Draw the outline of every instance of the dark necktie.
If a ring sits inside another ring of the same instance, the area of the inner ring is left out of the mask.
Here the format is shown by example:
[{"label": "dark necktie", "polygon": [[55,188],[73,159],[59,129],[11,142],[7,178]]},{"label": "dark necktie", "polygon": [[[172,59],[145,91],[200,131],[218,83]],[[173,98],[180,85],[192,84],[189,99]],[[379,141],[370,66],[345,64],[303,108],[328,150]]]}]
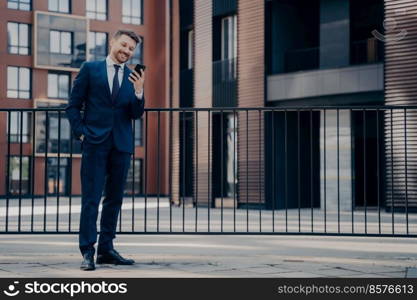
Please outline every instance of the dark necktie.
[{"label": "dark necktie", "polygon": [[114,102],[118,94],[120,87],[119,81],[118,78],[118,73],[120,66],[121,65],[114,64],[115,72],[113,80],[112,92],[111,97],[112,98],[112,102]]}]

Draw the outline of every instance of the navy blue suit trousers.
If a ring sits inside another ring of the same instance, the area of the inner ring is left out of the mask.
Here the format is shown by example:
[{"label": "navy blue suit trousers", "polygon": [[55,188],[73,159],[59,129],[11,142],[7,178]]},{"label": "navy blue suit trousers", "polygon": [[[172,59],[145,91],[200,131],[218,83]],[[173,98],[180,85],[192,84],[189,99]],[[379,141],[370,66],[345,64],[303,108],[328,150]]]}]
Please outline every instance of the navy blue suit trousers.
[{"label": "navy blue suit trousers", "polygon": [[100,144],[93,144],[85,140],[82,143],[81,179],[82,189],[82,202],[80,223],[79,244],[80,250],[82,254],[89,252],[94,254],[95,250],[94,245],[97,240],[97,229],[96,225],[99,209],[99,205],[104,189],[104,196],[100,221],[100,233],[98,247],[97,251],[99,254],[107,251],[113,249],[113,240],[115,237],[117,223],[123,199],[124,189],[131,158],[130,153],[120,151],[115,147],[113,134],[110,134],[106,140]]}]

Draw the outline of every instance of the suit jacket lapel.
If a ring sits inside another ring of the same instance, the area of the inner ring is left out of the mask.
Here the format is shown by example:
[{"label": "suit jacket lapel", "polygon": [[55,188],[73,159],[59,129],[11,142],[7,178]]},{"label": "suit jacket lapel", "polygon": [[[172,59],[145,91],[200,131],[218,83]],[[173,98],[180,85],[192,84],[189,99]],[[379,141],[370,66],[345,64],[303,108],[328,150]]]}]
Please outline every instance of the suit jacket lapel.
[{"label": "suit jacket lapel", "polygon": [[102,73],[101,71],[102,76],[102,80],[104,83],[106,87],[107,97],[110,101],[111,103],[111,94],[109,85],[108,81],[107,66],[106,60],[104,60],[101,65],[101,67]]},{"label": "suit jacket lapel", "polygon": [[128,68],[126,64],[125,63],[123,74],[123,78],[122,83],[119,90],[118,94],[116,95],[115,102],[119,101],[118,100],[118,96],[122,93],[123,89],[125,89],[128,85],[130,83],[129,78],[130,69]]},{"label": "suit jacket lapel", "polygon": [[121,90],[126,87],[129,82],[130,82],[128,78],[129,78],[130,70],[125,63],[124,69],[122,85],[121,86],[119,92],[120,94],[120,90]]}]

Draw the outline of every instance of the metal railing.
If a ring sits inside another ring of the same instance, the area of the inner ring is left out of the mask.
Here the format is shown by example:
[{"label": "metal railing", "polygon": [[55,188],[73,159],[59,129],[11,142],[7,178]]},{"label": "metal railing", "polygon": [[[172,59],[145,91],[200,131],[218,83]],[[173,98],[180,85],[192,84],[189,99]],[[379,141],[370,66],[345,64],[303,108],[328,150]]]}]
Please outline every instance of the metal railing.
[{"label": "metal railing", "polygon": [[284,73],[291,72],[309,70],[319,69],[320,65],[320,47],[312,47],[310,48],[294,49],[286,51],[284,54]]},{"label": "metal railing", "polygon": [[[251,234],[314,234],[417,237],[417,201],[415,176],[417,167],[414,153],[417,107],[387,106],[325,106],[319,107],[200,108],[146,109],[143,120],[144,145],[137,147],[131,161],[141,160],[140,167],[131,169],[127,190],[118,223],[118,233]],[[79,175],[81,149],[78,141],[72,139],[63,109],[55,108],[32,109],[0,109],[0,120],[6,121],[8,130],[3,136],[0,148],[1,158],[0,233],[77,233],[81,203]],[[12,135],[30,133],[29,144],[22,138],[11,140]],[[24,130],[23,114],[30,114],[28,128]],[[20,114],[20,118],[11,118],[11,113]],[[137,192],[139,184],[144,192]]]},{"label": "metal railing", "polygon": [[[285,51],[283,56],[284,66],[283,71],[284,73],[300,71],[305,71],[319,69],[324,69],[320,65],[320,52],[323,51],[322,47],[312,47],[310,48],[292,49]],[[350,45],[350,65],[380,63],[384,61],[384,43],[382,43],[375,38],[370,38],[365,40],[352,41]]]}]

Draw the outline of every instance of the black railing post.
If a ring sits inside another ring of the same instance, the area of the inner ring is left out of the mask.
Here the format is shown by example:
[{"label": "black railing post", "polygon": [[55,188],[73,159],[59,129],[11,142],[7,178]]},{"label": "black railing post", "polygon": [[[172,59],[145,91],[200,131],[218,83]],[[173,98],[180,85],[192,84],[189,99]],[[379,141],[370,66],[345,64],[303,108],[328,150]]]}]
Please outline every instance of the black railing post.
[{"label": "black railing post", "polygon": [[9,204],[10,198],[10,158],[11,144],[10,146],[11,140],[11,112],[9,109],[7,112],[8,124],[7,145],[7,158],[6,185],[6,209],[5,224],[6,232],[10,231],[9,230],[9,208],[10,202]]},{"label": "black railing post", "polygon": [[45,113],[45,143],[44,152],[45,150],[44,159],[44,211],[43,220],[44,227],[43,229],[45,233],[46,231],[46,226],[47,212],[46,214],[47,206],[48,185],[48,150],[49,120],[49,115],[47,110]]},{"label": "black railing post", "polygon": [[135,224],[134,220],[135,216],[135,162],[136,142],[136,122],[137,121],[133,120],[133,149],[131,166],[132,168],[132,186],[131,191],[132,195],[131,196],[132,206],[131,215],[132,213],[131,220],[131,231],[135,233]]},{"label": "black railing post", "polygon": [[326,164],[327,159],[326,152],[326,116],[327,112],[325,108],[323,111],[323,132],[324,130],[323,137],[323,143],[324,147],[323,152],[324,152],[323,159],[323,165],[324,183],[323,181],[324,187],[323,197],[324,207],[324,233],[327,233],[327,201],[326,197],[327,189],[326,185],[327,181]]},{"label": "black railing post", "polygon": [[340,155],[339,150],[340,144],[339,146],[340,141],[339,124],[339,108],[337,108],[337,202],[338,222],[338,233],[340,233]]},{"label": "black railing post", "polygon": [[367,126],[366,121],[366,112],[367,111],[363,110],[363,158],[363,177],[364,175],[363,183],[364,187],[363,192],[365,211],[365,222],[364,226],[365,230],[365,234],[367,234],[367,191],[366,187],[367,187],[366,158],[366,144],[367,140],[366,127]]},{"label": "black railing post", "polygon": [[376,128],[377,148],[377,175],[377,200],[378,220],[378,226],[379,234],[381,234],[381,214],[380,195],[380,149],[379,140],[380,142],[379,131],[379,117],[380,111],[378,108],[376,111],[377,115],[376,116],[377,124]]},{"label": "black railing post", "polygon": [[20,127],[19,140],[19,152],[20,156],[19,157],[19,193],[18,212],[18,232],[21,232],[21,218],[22,198],[22,180],[23,160],[23,110],[21,110],[19,114],[20,118],[19,122]]},{"label": "black railing post", "polygon": [[300,166],[301,158],[301,154],[300,147],[301,149],[300,141],[301,143],[300,132],[300,126],[301,128],[300,121],[300,111],[301,110],[297,109],[297,155],[298,153],[297,160],[297,187],[298,195],[298,231],[301,232],[301,177],[301,171]]},{"label": "black railing post", "polygon": [[195,201],[195,205],[196,209],[195,214],[195,232],[199,231],[198,230],[198,182],[198,173],[199,169],[198,154],[198,111],[195,111],[195,120],[196,120],[194,129],[195,135],[195,139],[196,143],[195,144],[196,148],[195,153],[195,159],[196,163],[195,164],[196,168],[195,173],[195,187],[194,194],[196,198]]},{"label": "black railing post", "polygon": [[149,120],[148,114],[148,110],[145,110],[145,172],[144,170],[145,177],[144,175],[145,181],[145,192],[144,211],[144,232],[147,232],[147,188],[148,160],[148,118]]},{"label": "black railing post", "polygon": [[59,211],[60,191],[60,166],[61,140],[61,113],[62,112],[58,111],[58,147],[57,152],[58,150],[57,157],[57,202],[57,206],[56,225],[56,232],[60,231],[59,230]]},{"label": "black railing post", "polygon": [[220,110],[220,119],[221,124],[220,129],[220,136],[221,142],[220,140],[221,148],[221,157],[220,161],[221,173],[220,181],[221,187],[221,232],[223,232],[223,213],[224,197],[223,192],[224,194],[224,170],[223,166],[224,162],[224,127],[223,116],[224,118],[223,110]]},{"label": "black railing post", "polygon": [[158,115],[157,132],[157,154],[156,152],[157,158],[157,232],[159,232],[159,231],[160,215],[159,217],[160,212],[159,208],[160,204],[160,157],[161,159],[160,150],[160,111],[158,111]]},{"label": "black railing post", "polygon": [[69,189],[69,211],[68,216],[69,220],[68,225],[68,231],[71,232],[71,227],[72,207],[72,183],[73,163],[73,138],[70,132],[69,141],[69,148],[70,146],[69,152],[70,150],[69,157],[69,174],[70,172],[69,179],[69,185],[68,183]]},{"label": "black railing post", "polygon": [[405,160],[404,158],[405,166],[405,199],[406,221],[406,230],[407,236],[409,233],[409,221],[408,202],[408,173],[407,166],[408,168],[407,161],[407,111],[405,107],[404,109],[404,154]]},{"label": "black railing post", "polygon": [[31,177],[33,177],[29,179],[31,186],[31,232],[35,231],[34,230],[34,208],[35,188],[35,164],[36,166],[35,157],[35,138],[36,130],[35,132],[36,122],[36,111],[34,110],[32,114],[32,140],[31,138],[32,144],[31,167]]}]

